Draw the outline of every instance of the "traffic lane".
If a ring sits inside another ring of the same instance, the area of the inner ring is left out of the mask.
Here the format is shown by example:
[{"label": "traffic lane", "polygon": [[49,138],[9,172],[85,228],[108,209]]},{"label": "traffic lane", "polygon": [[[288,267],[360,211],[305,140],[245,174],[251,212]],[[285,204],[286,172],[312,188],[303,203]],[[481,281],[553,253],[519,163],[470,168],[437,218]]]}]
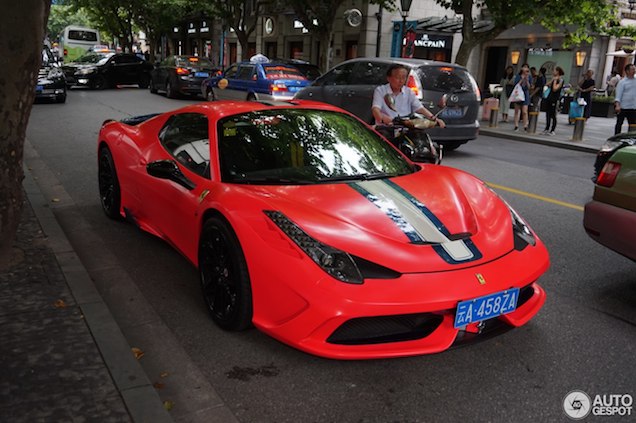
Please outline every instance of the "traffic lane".
[{"label": "traffic lane", "polygon": [[[625,357],[631,357],[634,351],[634,326],[627,323],[631,306],[616,304],[621,298],[602,293],[616,292],[632,278],[631,263],[619,257],[604,254],[603,248],[591,259],[582,258],[578,265],[576,250],[561,254],[557,252],[568,233],[576,232],[578,225],[573,222],[577,212],[550,205],[540,214],[534,200],[521,198],[516,206],[542,236],[552,254],[552,267],[540,281],[548,293],[548,300],[539,315],[528,325],[486,342],[432,356],[353,363],[319,359],[287,347],[255,330],[239,333],[230,333],[219,330],[208,317],[201,299],[197,276],[191,265],[164,243],[140,232],[128,224],[108,221],[98,208],[83,213],[95,216],[94,226],[106,232],[108,246],[132,274],[140,288],[237,416],[244,421],[293,421],[301,418],[310,421],[360,420],[453,421],[470,413],[478,419],[493,419],[493,409],[502,409],[495,415],[504,420],[520,420],[518,414],[553,420],[561,414],[559,401],[572,389],[602,389],[608,392],[628,391],[636,372],[625,368]],[[615,269],[612,280],[606,281],[599,262]],[[603,282],[587,283],[588,287],[603,286],[598,290],[580,290],[579,283],[596,279]],[[117,225],[118,239],[108,238],[108,223]],[[555,231],[544,214],[562,223]],[[588,241],[583,234],[573,240],[575,244],[584,244]],[[437,414],[445,408],[451,410],[441,417]],[[584,252],[589,246],[579,245]],[[463,398],[460,407],[457,398]]]}]

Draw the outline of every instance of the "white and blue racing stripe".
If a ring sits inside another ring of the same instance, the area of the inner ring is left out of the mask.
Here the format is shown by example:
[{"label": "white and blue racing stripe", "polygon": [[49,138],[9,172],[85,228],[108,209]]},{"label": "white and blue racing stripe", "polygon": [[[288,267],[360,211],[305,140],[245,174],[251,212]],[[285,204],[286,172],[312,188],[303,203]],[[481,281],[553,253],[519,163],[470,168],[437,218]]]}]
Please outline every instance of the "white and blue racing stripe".
[{"label": "white and blue racing stripe", "polygon": [[456,264],[478,260],[483,255],[469,238],[456,240],[450,239],[452,235],[441,221],[422,203],[401,187],[389,180],[376,180],[351,183],[350,186],[363,195],[390,218],[412,243],[432,244],[435,251],[447,262],[451,264]]}]

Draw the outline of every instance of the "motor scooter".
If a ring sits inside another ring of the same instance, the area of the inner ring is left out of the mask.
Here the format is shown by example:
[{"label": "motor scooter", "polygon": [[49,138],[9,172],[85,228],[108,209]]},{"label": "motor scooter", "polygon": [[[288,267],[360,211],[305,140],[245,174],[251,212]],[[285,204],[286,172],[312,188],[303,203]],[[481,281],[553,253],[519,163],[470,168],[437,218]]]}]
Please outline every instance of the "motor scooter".
[{"label": "motor scooter", "polygon": [[[427,163],[440,164],[443,156],[443,147],[432,140],[426,130],[437,125],[436,117],[446,108],[447,102],[447,96],[445,93],[440,100],[439,105],[440,108],[432,118],[428,118],[418,114],[414,113],[408,116],[396,116],[393,121],[393,125],[376,125],[376,129],[384,135],[404,154],[410,159],[415,162],[423,162]],[[387,93],[384,98],[385,103],[389,109],[396,111],[394,97]]]}]

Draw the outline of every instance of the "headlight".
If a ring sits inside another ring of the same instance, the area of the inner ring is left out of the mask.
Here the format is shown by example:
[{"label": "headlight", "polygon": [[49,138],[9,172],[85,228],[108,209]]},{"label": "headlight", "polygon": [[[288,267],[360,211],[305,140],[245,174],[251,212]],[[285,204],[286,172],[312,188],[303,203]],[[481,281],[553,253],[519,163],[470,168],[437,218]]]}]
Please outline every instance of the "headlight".
[{"label": "headlight", "polygon": [[333,277],[343,282],[354,284],[363,284],[363,278],[359,270],[351,256],[345,252],[324,244],[310,236],[281,212],[267,210],[263,212],[292,240],[319,266],[326,272]]},{"label": "headlight", "polygon": [[515,238],[515,249],[520,250],[524,249],[528,245],[536,246],[536,239],[534,235],[528,226],[523,220],[517,212],[509,205],[508,206],[512,219],[512,223],[513,231]]},{"label": "headlight", "polygon": [[95,68],[81,68],[77,73],[81,75],[85,75],[90,74],[94,72],[95,72]]},{"label": "headlight", "polygon": [[60,68],[54,67],[49,71],[47,79],[55,79],[63,77],[64,74]]}]

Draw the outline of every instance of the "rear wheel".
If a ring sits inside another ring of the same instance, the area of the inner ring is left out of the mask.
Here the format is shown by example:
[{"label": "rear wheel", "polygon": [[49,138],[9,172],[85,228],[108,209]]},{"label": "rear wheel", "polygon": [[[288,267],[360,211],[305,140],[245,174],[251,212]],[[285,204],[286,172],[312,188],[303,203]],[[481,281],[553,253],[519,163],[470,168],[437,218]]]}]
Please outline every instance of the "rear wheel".
[{"label": "rear wheel", "polygon": [[169,98],[175,98],[177,95],[177,93],[172,84],[170,80],[169,80],[167,81],[166,82],[166,96]]},{"label": "rear wheel", "polygon": [[158,92],[158,91],[151,77],[149,84],[149,89],[150,93],[155,94]]},{"label": "rear wheel", "polygon": [[100,198],[103,210],[108,217],[112,219],[120,219],[121,195],[120,187],[114,161],[111,153],[108,147],[105,146],[99,149],[98,170],[98,179]]},{"label": "rear wheel", "polygon": [[199,246],[199,269],[203,296],[212,318],[218,326],[226,330],[240,331],[246,329],[251,325],[252,315],[252,297],[250,281],[246,262],[238,240],[232,228],[221,218],[213,217],[206,221],[202,230]]}]

